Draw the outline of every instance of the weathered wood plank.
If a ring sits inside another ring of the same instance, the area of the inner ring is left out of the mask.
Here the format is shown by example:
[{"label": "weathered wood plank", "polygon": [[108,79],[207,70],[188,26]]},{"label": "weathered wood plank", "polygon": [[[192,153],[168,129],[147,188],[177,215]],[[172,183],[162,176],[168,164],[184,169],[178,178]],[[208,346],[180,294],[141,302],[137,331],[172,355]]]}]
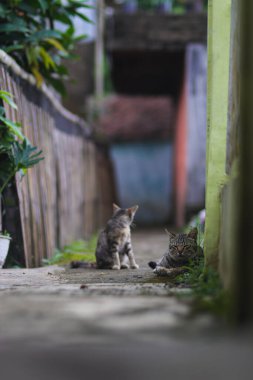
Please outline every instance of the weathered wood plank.
[{"label": "weathered wood plank", "polygon": [[[32,144],[43,150],[44,160],[33,168],[28,170],[27,176],[21,182],[18,174],[16,180],[19,201],[26,265],[29,267],[41,265],[43,259],[51,257],[54,249],[70,243],[74,240],[90,236],[108,217],[108,203],[98,186],[101,170],[111,170],[108,156],[104,155],[103,160],[97,162],[97,154],[98,148],[90,138],[90,132],[82,121],[52,101],[52,97],[45,94],[36,87],[30,77],[23,73],[21,69],[14,73],[15,65],[11,62],[11,69],[6,66],[8,59],[1,63],[1,54],[0,56],[1,89],[11,92],[14,96],[18,107],[17,112],[5,104],[6,114],[12,121],[20,122],[23,126],[23,132]],[[111,174],[107,172],[104,188],[108,193],[112,192]],[[112,202],[112,197],[109,193],[107,197]]]}]

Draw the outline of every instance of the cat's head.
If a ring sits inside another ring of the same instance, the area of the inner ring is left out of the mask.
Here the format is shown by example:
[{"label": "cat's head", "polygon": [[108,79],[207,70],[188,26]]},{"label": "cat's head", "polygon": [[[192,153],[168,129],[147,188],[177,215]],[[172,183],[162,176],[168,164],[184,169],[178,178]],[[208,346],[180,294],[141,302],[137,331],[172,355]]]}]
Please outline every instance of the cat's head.
[{"label": "cat's head", "polygon": [[181,233],[177,234],[170,232],[168,232],[170,238],[169,243],[169,249],[171,258],[175,261],[179,262],[183,262],[195,257],[197,253],[197,240],[198,232],[197,228],[193,228],[189,233],[185,234]]},{"label": "cat's head", "polygon": [[125,222],[130,225],[133,221],[135,214],[138,208],[138,206],[136,205],[130,208],[123,209],[118,206],[115,204],[113,204],[113,217],[119,218]]}]

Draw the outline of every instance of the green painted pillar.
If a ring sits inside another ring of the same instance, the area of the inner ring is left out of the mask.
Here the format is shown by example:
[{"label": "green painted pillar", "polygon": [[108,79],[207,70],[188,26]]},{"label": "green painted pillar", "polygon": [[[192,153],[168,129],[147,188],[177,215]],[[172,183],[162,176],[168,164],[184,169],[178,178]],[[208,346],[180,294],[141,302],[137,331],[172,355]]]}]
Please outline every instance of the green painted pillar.
[{"label": "green painted pillar", "polygon": [[231,0],[209,0],[208,11],[208,89],[207,112],[207,170],[206,193],[206,217],[205,240],[205,250],[206,264],[218,268],[218,254],[220,234],[221,208],[220,198],[221,190],[225,180],[227,130],[229,94],[229,69],[230,47]]}]

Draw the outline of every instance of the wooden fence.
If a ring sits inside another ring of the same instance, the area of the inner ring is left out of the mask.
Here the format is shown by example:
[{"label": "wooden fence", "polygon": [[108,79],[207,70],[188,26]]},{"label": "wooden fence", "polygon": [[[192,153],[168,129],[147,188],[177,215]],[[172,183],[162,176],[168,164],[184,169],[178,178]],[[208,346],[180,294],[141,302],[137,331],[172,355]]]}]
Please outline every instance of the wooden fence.
[{"label": "wooden fence", "polygon": [[112,172],[106,149],[97,146],[91,137],[90,129],[83,121],[62,107],[53,94],[44,84],[40,90],[36,86],[34,78],[26,73],[9,57],[3,53],[0,62],[0,88],[9,92],[14,95],[14,99],[18,107],[17,112],[4,103],[7,117],[13,121],[22,123],[24,133],[32,144],[43,150],[44,160],[33,168],[28,170],[28,175],[21,180],[17,175],[16,182],[19,204],[26,267],[39,266],[44,258],[49,258],[56,247],[61,247],[76,239],[88,237],[102,225],[111,213],[111,206],[114,199],[113,190]]}]

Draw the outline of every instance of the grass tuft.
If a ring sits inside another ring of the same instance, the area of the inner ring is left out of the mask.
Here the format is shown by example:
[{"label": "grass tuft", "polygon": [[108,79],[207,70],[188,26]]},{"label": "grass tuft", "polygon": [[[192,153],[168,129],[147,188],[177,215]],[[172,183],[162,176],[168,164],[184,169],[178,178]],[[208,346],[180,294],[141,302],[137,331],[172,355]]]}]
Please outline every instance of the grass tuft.
[{"label": "grass tuft", "polygon": [[231,305],[231,300],[229,294],[225,291],[223,287],[218,273],[214,269],[205,267],[204,262],[204,258],[200,258],[197,263],[193,261],[187,266],[188,272],[187,272],[176,277],[175,282],[176,285],[180,285],[179,284],[192,289],[190,295],[193,299],[193,312],[209,312],[218,316],[226,318]]},{"label": "grass tuft", "polygon": [[73,242],[69,245],[64,246],[63,249],[56,249],[52,257],[52,258],[43,260],[44,265],[66,265],[73,261],[79,261],[92,262],[96,261],[94,251],[95,253],[97,239],[97,235],[94,235],[89,241],[79,240]]},{"label": "grass tuft", "polygon": [[[227,319],[232,303],[231,298],[227,291],[224,290],[219,274],[213,268],[205,266],[205,260],[203,256],[201,259],[191,261],[187,266],[187,272],[177,276],[174,281],[174,285],[180,285],[189,288],[193,291],[189,294],[193,299],[193,312],[208,312]],[[184,231],[187,232],[193,227],[197,227],[198,231],[198,238],[197,243],[202,249],[204,246],[204,225],[199,213],[198,215],[194,217]]]}]

